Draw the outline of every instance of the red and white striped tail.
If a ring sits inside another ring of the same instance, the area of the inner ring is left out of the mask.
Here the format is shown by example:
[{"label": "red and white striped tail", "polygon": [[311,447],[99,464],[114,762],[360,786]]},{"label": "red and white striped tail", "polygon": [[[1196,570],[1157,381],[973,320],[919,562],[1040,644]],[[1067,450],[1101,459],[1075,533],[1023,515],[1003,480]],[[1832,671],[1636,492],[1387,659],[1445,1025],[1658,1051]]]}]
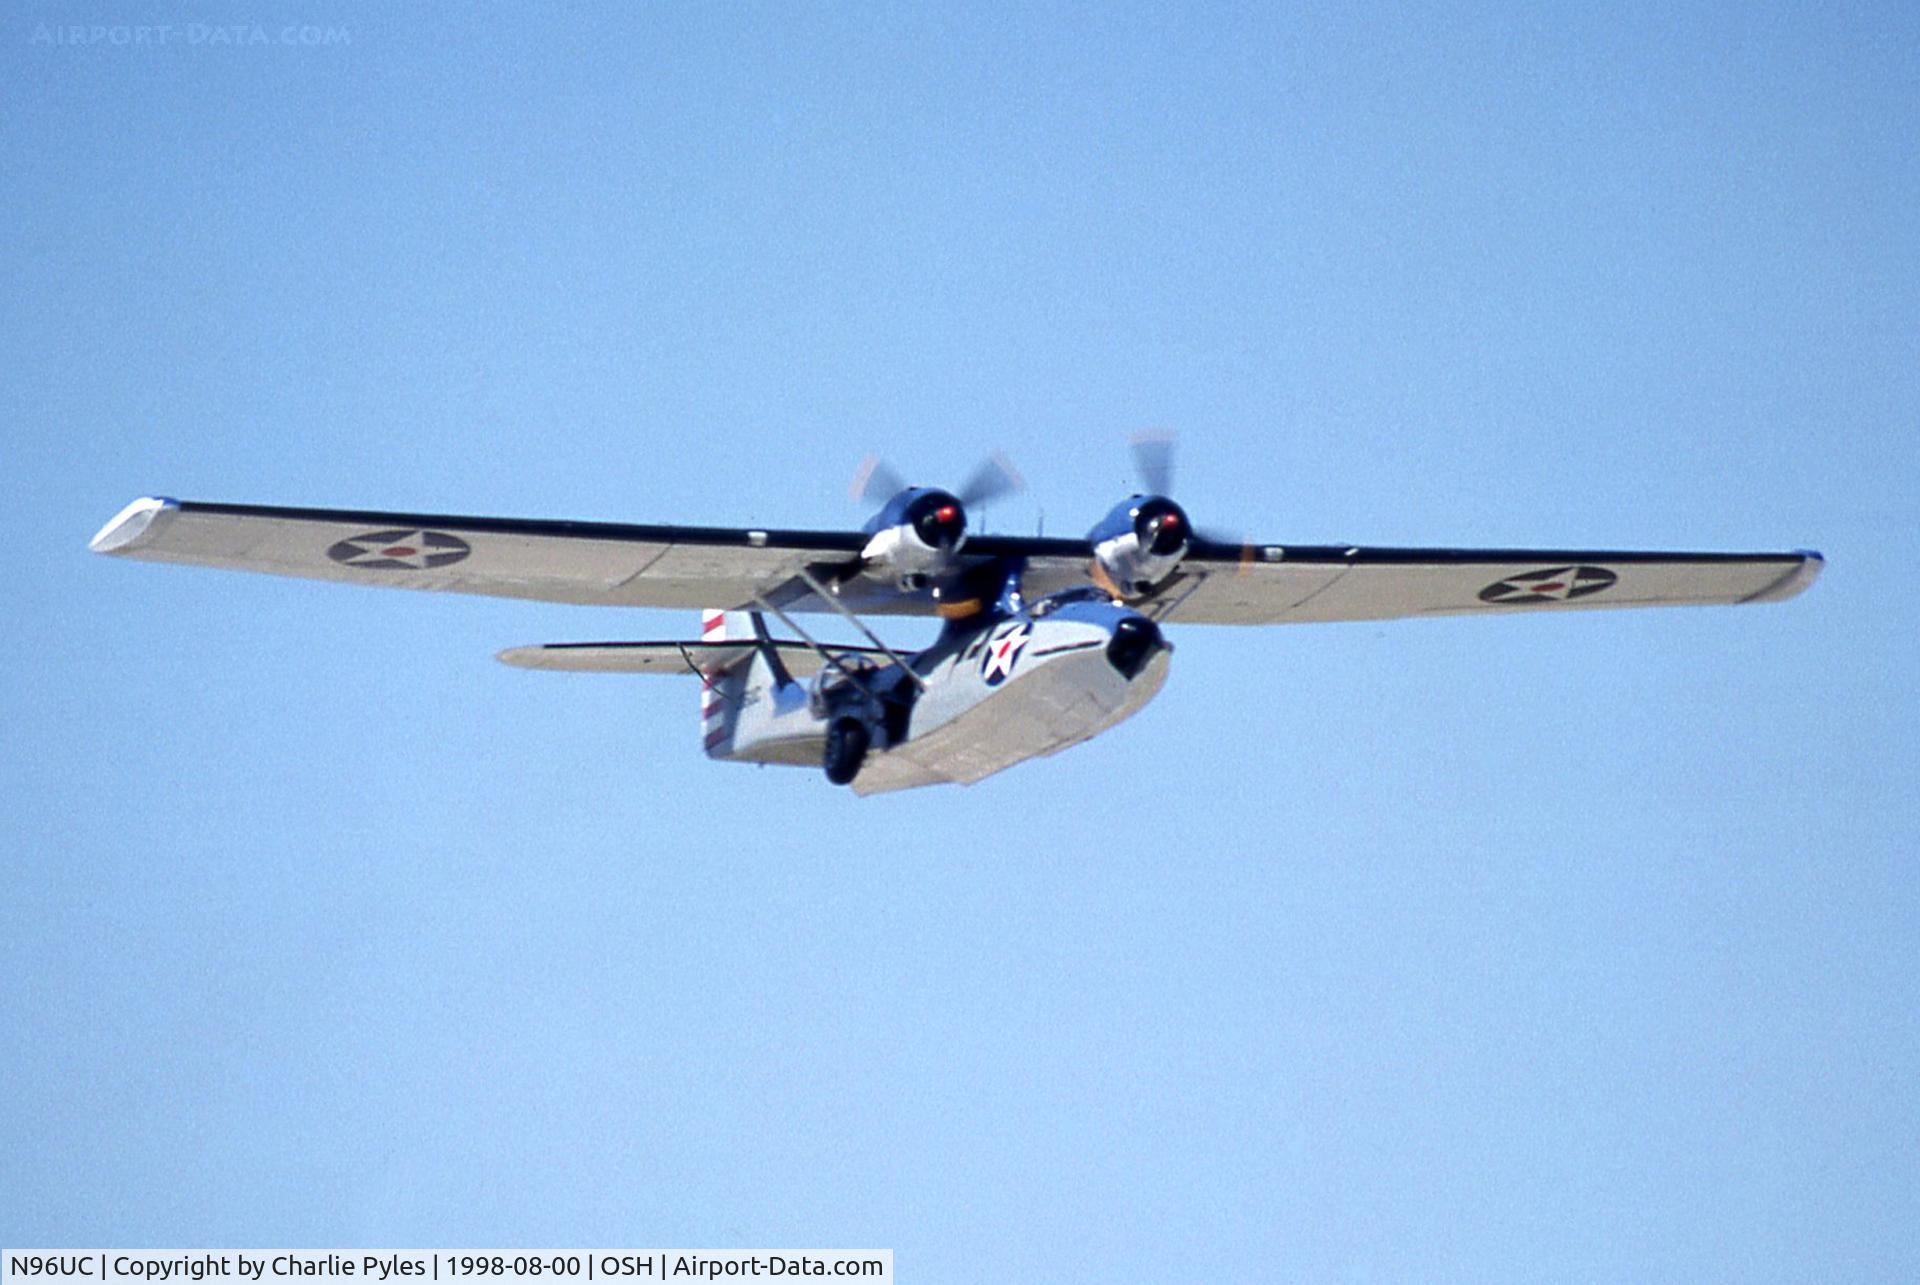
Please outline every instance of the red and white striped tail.
[{"label": "red and white striped tail", "polygon": [[[745,671],[746,661],[739,661],[729,673],[702,673],[701,698],[701,722],[704,748],[711,754],[726,746],[732,735],[742,694],[740,675]],[[751,612],[705,609],[701,616],[701,641],[707,643],[745,641],[755,639],[757,633]]]},{"label": "red and white striped tail", "polygon": [[[701,717],[703,744],[709,752],[725,739],[727,731],[724,716],[724,700],[716,688],[716,678],[711,674],[703,674],[701,686]],[[727,637],[727,613],[720,609],[704,609],[701,616],[701,642],[708,643],[725,641]]]}]

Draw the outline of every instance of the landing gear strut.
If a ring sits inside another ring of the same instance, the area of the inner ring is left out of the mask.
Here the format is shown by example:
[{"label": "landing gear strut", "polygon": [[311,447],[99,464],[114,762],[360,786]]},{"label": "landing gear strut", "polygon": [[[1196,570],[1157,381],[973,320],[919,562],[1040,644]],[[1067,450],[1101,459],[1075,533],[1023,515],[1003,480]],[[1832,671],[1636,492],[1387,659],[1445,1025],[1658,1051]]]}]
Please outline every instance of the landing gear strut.
[{"label": "landing gear strut", "polygon": [[857,718],[843,717],[832,721],[827,730],[823,757],[826,776],[835,785],[846,785],[853,781],[861,767],[870,744],[870,734],[865,724]]}]

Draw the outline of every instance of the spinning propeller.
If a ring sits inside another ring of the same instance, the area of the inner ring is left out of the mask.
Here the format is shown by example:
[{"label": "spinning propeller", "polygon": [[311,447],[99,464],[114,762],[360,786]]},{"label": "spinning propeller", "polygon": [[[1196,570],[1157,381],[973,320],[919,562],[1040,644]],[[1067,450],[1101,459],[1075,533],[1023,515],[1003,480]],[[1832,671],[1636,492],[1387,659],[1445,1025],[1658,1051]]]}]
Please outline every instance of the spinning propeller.
[{"label": "spinning propeller", "polygon": [[[952,496],[964,508],[986,503],[1003,495],[1023,491],[1026,483],[1005,453],[994,451],[981,461]],[[872,505],[882,504],[903,492],[914,489],[897,470],[877,454],[869,454],[857,470],[849,492],[857,502]]]},{"label": "spinning propeller", "polygon": [[1025,487],[1024,481],[1005,455],[994,452],[975,468],[955,493],[937,488],[908,486],[900,473],[877,456],[869,456],[857,471],[850,491],[856,500],[882,506],[864,528],[870,536],[852,572],[891,575],[902,588],[920,588],[947,569],[967,537],[967,509]]},{"label": "spinning propeller", "polygon": [[1128,443],[1134,466],[1135,474],[1145,494],[1157,496],[1168,496],[1173,488],[1173,461],[1176,439],[1174,434],[1165,430],[1147,430],[1131,435]]},{"label": "spinning propeller", "polygon": [[[955,491],[908,485],[901,474],[878,456],[869,456],[856,472],[850,492],[857,500],[880,508],[863,528],[869,537],[858,558],[834,573],[842,578],[858,574],[889,577],[904,591],[934,586],[934,598],[975,605],[978,594],[953,582],[956,558],[968,535],[968,509],[1025,487],[1023,479],[1002,453],[988,455]],[[1114,507],[1089,532],[1095,582],[1120,600],[1148,598],[1172,579],[1197,542],[1239,544],[1238,536],[1221,536],[1195,528],[1184,509],[1168,495],[1173,485],[1175,438],[1163,430],[1132,435],[1128,444],[1141,490]]]},{"label": "spinning propeller", "polygon": [[1183,508],[1168,495],[1173,486],[1175,437],[1170,432],[1156,430],[1133,434],[1128,443],[1141,491],[1114,507],[1088,534],[1094,546],[1095,580],[1122,600],[1145,597],[1167,582],[1198,540],[1210,543],[1240,544],[1238,535],[1223,535],[1194,527]]}]

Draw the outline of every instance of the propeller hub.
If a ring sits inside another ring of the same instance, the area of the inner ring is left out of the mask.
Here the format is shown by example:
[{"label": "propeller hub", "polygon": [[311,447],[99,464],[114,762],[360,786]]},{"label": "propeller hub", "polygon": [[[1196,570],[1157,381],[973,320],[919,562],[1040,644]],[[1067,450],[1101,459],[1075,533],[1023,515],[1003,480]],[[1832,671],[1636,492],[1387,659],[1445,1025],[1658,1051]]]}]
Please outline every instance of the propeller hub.
[{"label": "propeller hub", "polygon": [[930,491],[922,496],[909,507],[906,517],[920,540],[930,547],[950,550],[957,547],[966,532],[965,508],[957,497],[942,491]]},{"label": "propeller hub", "polygon": [[1140,505],[1135,516],[1135,530],[1141,549],[1155,557],[1169,557],[1181,553],[1189,542],[1191,526],[1183,510],[1173,501],[1164,497],[1153,497]]}]

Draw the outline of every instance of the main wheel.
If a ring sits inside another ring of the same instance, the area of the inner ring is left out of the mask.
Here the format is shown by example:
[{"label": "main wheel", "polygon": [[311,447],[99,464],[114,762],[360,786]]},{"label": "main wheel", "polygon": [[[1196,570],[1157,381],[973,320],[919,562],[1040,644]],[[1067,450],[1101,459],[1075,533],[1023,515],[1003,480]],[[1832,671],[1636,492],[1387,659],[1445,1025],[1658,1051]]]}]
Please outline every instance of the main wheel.
[{"label": "main wheel", "polygon": [[859,772],[870,744],[870,734],[864,723],[855,718],[843,718],[833,721],[827,731],[824,752],[824,768],[828,780],[837,785],[849,784]]}]

